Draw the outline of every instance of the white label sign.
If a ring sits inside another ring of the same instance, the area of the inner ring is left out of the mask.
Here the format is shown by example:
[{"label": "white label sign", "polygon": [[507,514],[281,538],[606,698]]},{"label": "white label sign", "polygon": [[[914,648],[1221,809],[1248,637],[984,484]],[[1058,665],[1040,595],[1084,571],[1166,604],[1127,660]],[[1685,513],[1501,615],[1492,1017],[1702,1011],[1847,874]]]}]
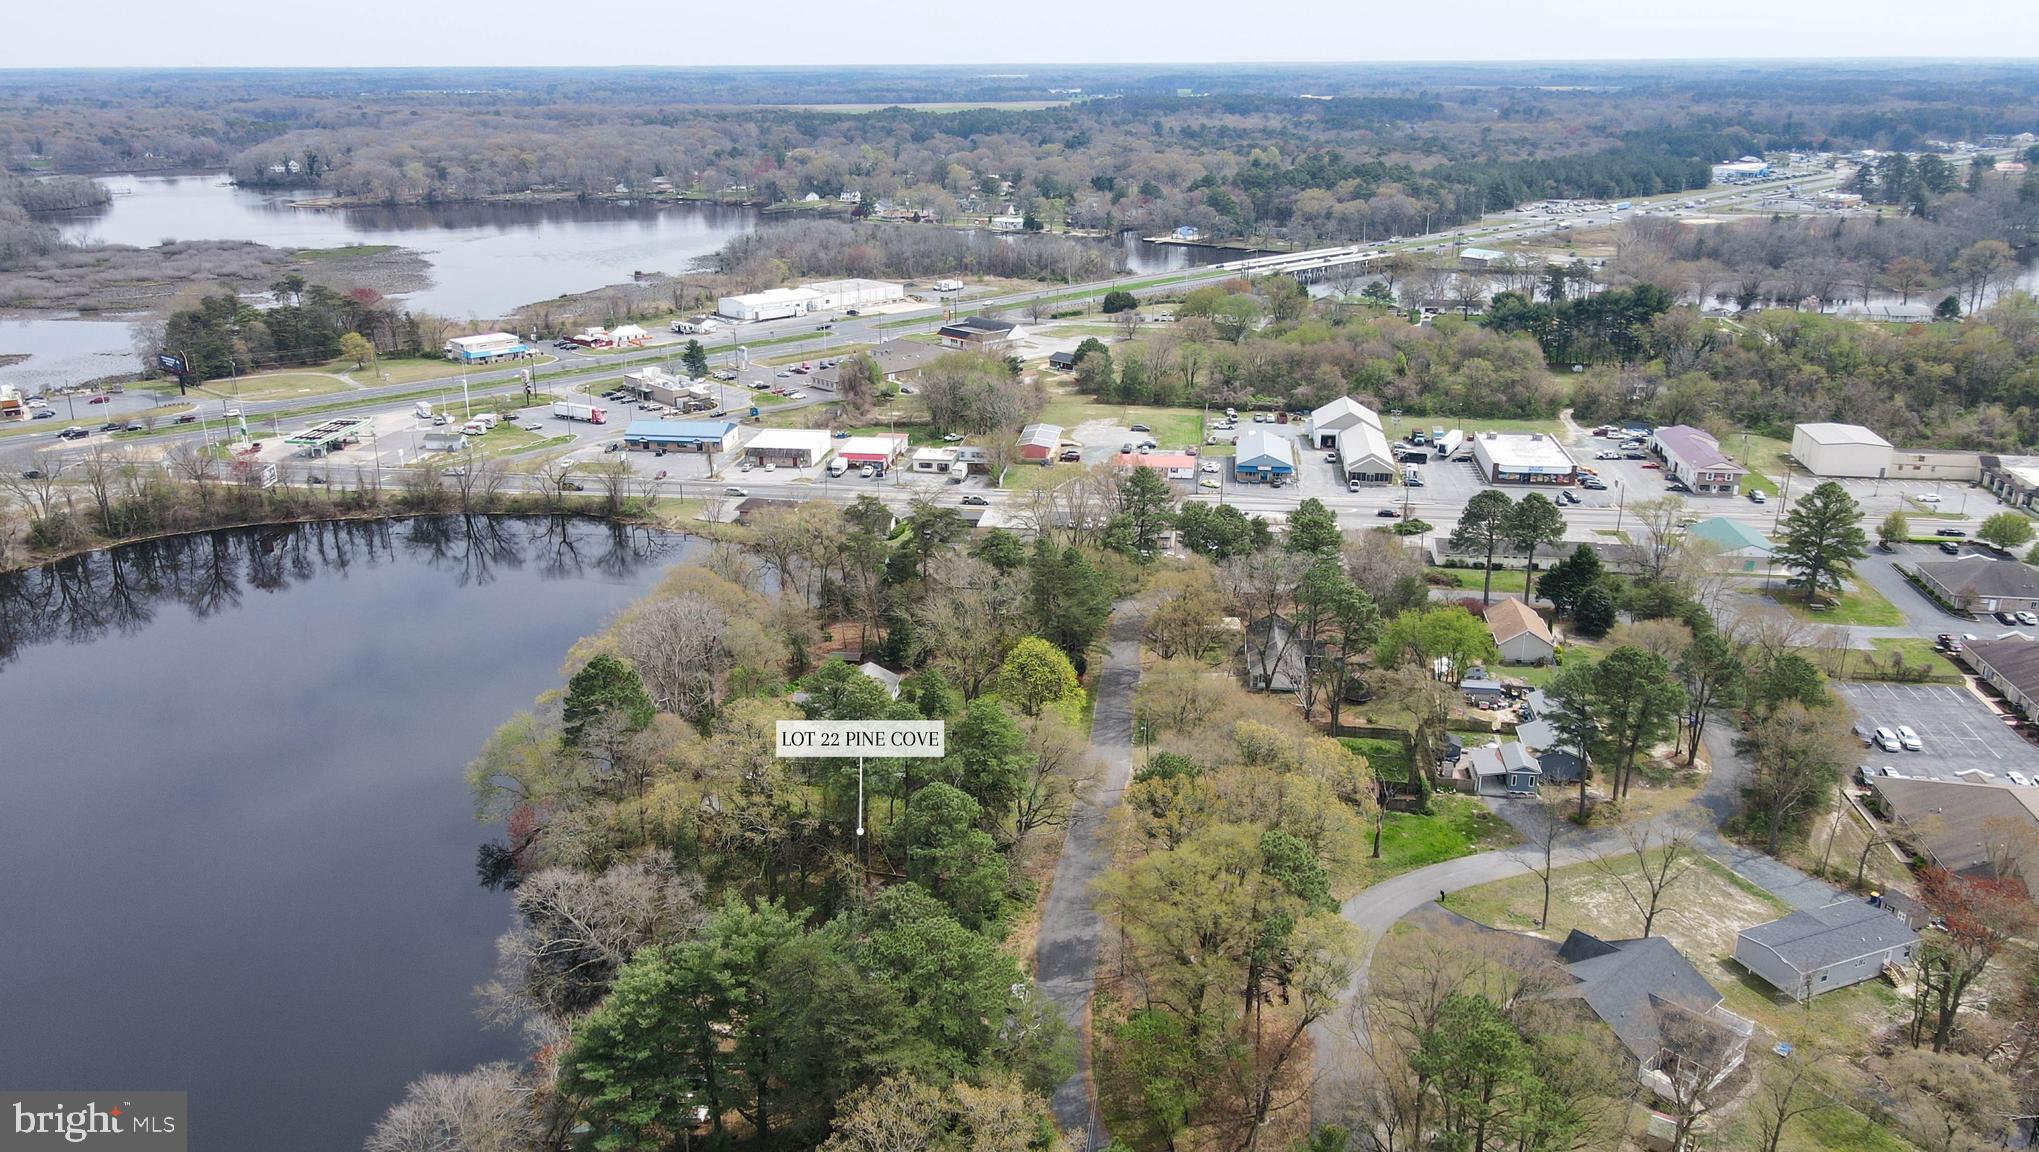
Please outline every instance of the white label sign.
[{"label": "white label sign", "polygon": [[781,720],[776,723],[777,757],[813,758],[906,757],[939,758],[945,755],[945,721],[883,721]]}]

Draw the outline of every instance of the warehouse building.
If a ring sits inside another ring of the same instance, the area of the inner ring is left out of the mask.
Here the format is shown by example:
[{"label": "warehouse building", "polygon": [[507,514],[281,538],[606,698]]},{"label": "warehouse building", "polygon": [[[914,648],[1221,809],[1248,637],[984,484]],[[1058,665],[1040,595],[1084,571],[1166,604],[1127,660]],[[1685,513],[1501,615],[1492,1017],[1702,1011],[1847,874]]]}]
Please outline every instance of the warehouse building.
[{"label": "warehouse building", "polygon": [[744,458],[755,464],[771,464],[784,467],[803,468],[817,466],[830,454],[831,436],[826,429],[798,429],[764,428],[743,445]]},{"label": "warehouse building", "polygon": [[1358,422],[1337,432],[1335,441],[1341,469],[1345,479],[1367,485],[1384,485],[1392,483],[1396,475],[1396,463],[1391,446],[1377,424]]},{"label": "warehouse building", "polygon": [[1331,449],[1336,446],[1338,434],[1346,429],[1359,424],[1369,424],[1378,431],[1381,427],[1379,417],[1375,411],[1348,396],[1336,399],[1311,412],[1308,423],[1310,445],[1319,449]]},{"label": "warehouse building", "polygon": [[1817,476],[1843,478],[1873,478],[1885,476],[1891,461],[1892,445],[1869,429],[1857,425],[1830,423],[1807,423],[1794,426],[1790,455],[1802,466]]},{"label": "warehouse building", "polygon": [[625,447],[634,450],[663,450],[714,454],[726,451],[733,446],[738,425],[733,421],[697,421],[631,420],[625,428],[624,441]]},{"label": "warehouse building", "polygon": [[882,468],[889,468],[902,456],[908,445],[908,435],[895,433],[879,433],[874,435],[850,437],[839,442],[835,449],[836,456],[854,467],[864,464],[872,464]]},{"label": "warehouse building", "polygon": [[755,293],[743,294],[719,298],[716,313],[732,320],[746,322],[755,322],[804,316],[821,307],[822,294],[803,288],[778,288]]},{"label": "warehouse building", "polygon": [[1018,439],[1017,454],[1019,460],[1046,465],[1055,461],[1063,429],[1059,425],[1035,423],[1023,427]]},{"label": "warehouse building", "polygon": [[1474,459],[1482,474],[1493,484],[1570,485],[1576,482],[1577,466],[1565,448],[1553,438],[1542,433],[1508,434],[1489,431],[1476,434],[1473,438]]},{"label": "warehouse building", "polygon": [[857,278],[850,278],[803,284],[800,289],[817,294],[814,309],[834,309],[859,308],[901,300],[905,297],[904,286],[899,283]]},{"label": "warehouse building", "polygon": [[504,359],[528,357],[531,353],[530,348],[516,336],[506,333],[497,332],[449,339],[442,350],[448,359],[464,363],[484,363]]}]

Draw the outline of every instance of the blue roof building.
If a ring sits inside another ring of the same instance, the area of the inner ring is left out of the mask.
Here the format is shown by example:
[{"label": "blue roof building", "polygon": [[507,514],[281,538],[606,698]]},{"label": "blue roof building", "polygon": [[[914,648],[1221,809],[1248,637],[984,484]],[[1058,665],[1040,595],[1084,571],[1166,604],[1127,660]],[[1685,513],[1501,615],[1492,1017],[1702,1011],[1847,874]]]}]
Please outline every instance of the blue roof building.
[{"label": "blue roof building", "polygon": [[1271,478],[1292,476],[1296,469],[1295,447],[1293,441],[1286,437],[1264,429],[1250,429],[1239,437],[1233,466],[1235,477],[1243,481],[1261,482]]},{"label": "blue roof building", "polygon": [[635,449],[659,449],[714,453],[726,451],[733,447],[737,422],[725,420],[698,421],[634,420],[627,425],[624,438],[626,446]]}]

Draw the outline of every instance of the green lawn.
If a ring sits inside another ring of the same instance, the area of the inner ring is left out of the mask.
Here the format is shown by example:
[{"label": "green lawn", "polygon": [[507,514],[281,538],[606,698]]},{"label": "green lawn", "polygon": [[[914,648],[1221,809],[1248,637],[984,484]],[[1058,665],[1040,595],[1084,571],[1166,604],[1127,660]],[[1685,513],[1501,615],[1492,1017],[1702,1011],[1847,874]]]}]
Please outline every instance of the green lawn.
[{"label": "green lawn", "polygon": [[[1427,575],[1432,578],[1442,577],[1448,580],[1451,587],[1478,592],[1482,588],[1486,573],[1479,569],[1438,567],[1429,569]],[[1493,588],[1497,591],[1509,591],[1520,593],[1523,588],[1523,570],[1496,569],[1493,573]]]},{"label": "green lawn", "polygon": [[1045,466],[1018,462],[1008,467],[1002,479],[1001,487],[1007,490],[1028,491],[1057,487],[1082,474],[1085,468],[1079,464],[1056,464]]},{"label": "green lawn", "polygon": [[1905,623],[1904,614],[1873,588],[1865,584],[1858,584],[1846,590],[1832,608],[1815,611],[1809,610],[1803,596],[1778,584],[1767,593],[1769,598],[1799,617],[1819,624],[1885,627],[1900,626]]},{"label": "green lawn", "polygon": [[344,381],[318,372],[298,371],[261,374],[233,380],[212,380],[202,386],[205,391],[224,399],[237,399],[250,401],[283,399],[326,395],[354,390]]},{"label": "green lawn", "polygon": [[1406,778],[1411,758],[1409,748],[1400,740],[1366,737],[1340,737],[1339,742],[1353,753],[1365,757],[1374,776],[1378,778]]},{"label": "green lawn", "polygon": [[1962,674],[1952,661],[1934,650],[1931,642],[1923,638],[1876,638],[1871,641],[1873,652],[1850,650],[1844,652],[1822,649],[1807,649],[1804,654],[1818,663],[1829,676],[1840,679],[1876,679],[1875,669],[1889,669],[1893,655],[1901,655],[1906,665],[1914,667],[1922,665],[1929,669],[1926,682],[1955,684],[1962,682]]},{"label": "green lawn", "polygon": [[1201,445],[1203,410],[1139,405],[1110,405],[1097,403],[1086,397],[1065,395],[1051,400],[1043,410],[1039,420],[1062,426],[1066,437],[1076,438],[1075,428],[1088,421],[1109,421],[1122,428],[1135,424],[1144,424],[1153,430],[1148,435],[1165,451],[1178,450],[1185,446]]},{"label": "green lawn", "polygon": [[1441,793],[1433,797],[1430,815],[1390,812],[1385,816],[1381,839],[1382,853],[1380,859],[1367,861],[1368,883],[1376,883],[1399,873],[1483,851],[1505,848],[1518,841],[1512,829],[1473,797],[1452,793]]}]

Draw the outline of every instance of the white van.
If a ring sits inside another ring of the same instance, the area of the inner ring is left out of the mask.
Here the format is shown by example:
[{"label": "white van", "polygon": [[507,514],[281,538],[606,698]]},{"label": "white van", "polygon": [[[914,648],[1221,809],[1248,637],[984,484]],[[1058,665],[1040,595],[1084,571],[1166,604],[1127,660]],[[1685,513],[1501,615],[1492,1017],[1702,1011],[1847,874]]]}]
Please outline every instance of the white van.
[{"label": "white van", "polygon": [[1897,734],[1887,727],[1879,727],[1874,730],[1874,743],[1881,749],[1887,752],[1899,752],[1903,750],[1903,746]]},{"label": "white van", "polygon": [[839,456],[829,461],[827,467],[828,474],[832,477],[842,477],[848,469],[848,462]]}]

